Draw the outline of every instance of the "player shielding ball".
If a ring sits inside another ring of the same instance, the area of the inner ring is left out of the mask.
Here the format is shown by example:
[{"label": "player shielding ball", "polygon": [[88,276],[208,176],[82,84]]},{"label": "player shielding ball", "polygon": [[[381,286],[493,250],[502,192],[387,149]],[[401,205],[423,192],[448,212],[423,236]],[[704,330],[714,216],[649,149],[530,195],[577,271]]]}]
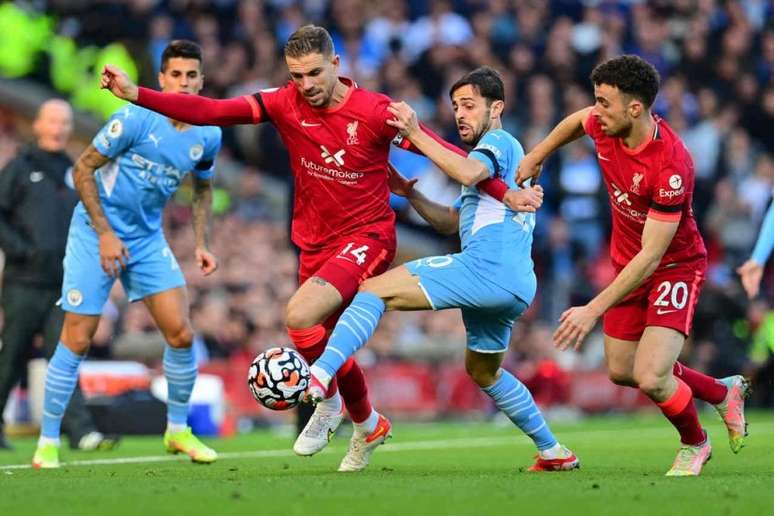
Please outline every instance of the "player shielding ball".
[{"label": "player shielding ball", "polygon": [[608,374],[616,384],[638,388],[657,404],[665,416],[679,432],[682,444],[668,476],[698,475],[711,456],[710,440],[700,424],[693,400],[698,398],[714,405],[727,427],[731,449],[736,453],[742,448],[747,433],[743,407],[748,385],[742,376],[714,379],[684,366],[676,361],[691,329],[694,312],[707,267],[707,253],[695,221],[691,206],[695,178],[692,159],[679,137],[665,121],[650,112],[659,87],[659,76],[654,68],[639,57],[626,55],[609,60],[597,66],[591,74],[596,104],[568,116],[521,161],[518,174],[518,184],[538,176],[544,160],[560,147],[587,134],[593,139],[609,196],[613,220],[611,255],[617,274],[613,282],[586,305],[568,309],[562,315],[553,339],[559,349],[578,348],[602,315]]},{"label": "player shielding ball", "polygon": [[[203,274],[208,275],[217,269],[217,259],[208,251],[207,226],[212,199],[211,186],[215,158],[221,143],[221,129],[214,127],[194,127],[135,106],[128,106],[114,114],[79,158],[74,168],[74,182],[81,199],[72,216],[65,255],[61,305],[66,313],[59,343],[47,369],[41,437],[32,462],[35,468],[59,468],[59,436],[62,417],[77,382],[79,367],[89,348],[110,291],[116,279],[120,279],[130,301],[143,301],[167,342],[164,352],[164,371],[168,386],[168,423],[163,443],[168,452],[188,454],[194,462],[212,463],[218,455],[194,436],[186,424],[190,397],[197,374],[197,368],[192,348],[193,333],[188,315],[189,309],[184,277],[163,233],[161,215],[166,203],[190,172],[193,178],[193,223],[196,241],[195,258]],[[179,92],[193,97],[202,89],[204,77],[201,70],[201,49],[194,42],[179,40],[171,43],[163,52],[159,83],[164,92]]]},{"label": "player shielding ball", "polygon": [[389,122],[445,172],[462,183],[462,193],[454,207],[440,205],[426,198],[396,172],[393,179],[398,185],[393,190],[407,197],[415,209],[439,232],[449,234],[459,231],[463,251],[450,255],[429,257],[409,262],[364,282],[355,298],[339,319],[324,353],[311,367],[312,376],[307,396],[312,402],[324,399],[332,379],[351,356],[368,341],[386,310],[439,310],[460,308],[467,334],[465,362],[469,375],[511,421],[534,441],[539,453],[531,471],[556,471],[578,468],[579,462],[573,453],[556,440],[528,390],[515,376],[500,367],[509,345],[513,324],[534,299],[536,287],[531,251],[536,209],[542,204],[542,188],[526,187],[516,192],[521,212],[515,212],[478,190],[477,183],[489,177],[501,177],[514,188],[516,168],[524,153],[520,143],[503,129],[500,118],[504,107],[504,88],[499,73],[485,66],[469,73],[451,87],[450,96],[460,137],[473,148],[467,158],[446,149],[422,130],[412,109],[405,103],[392,104],[389,110],[397,119]]},{"label": "player shielding ball", "polygon": [[[389,204],[388,155],[392,142],[408,149],[409,145],[385,122],[391,118],[388,97],[358,87],[351,79],[339,76],[340,57],[336,55],[330,35],[324,28],[308,24],[292,34],[285,47],[285,58],[291,79],[283,87],[262,90],[251,95],[221,100],[181,95],[166,95],[134,85],[121,70],[108,65],[103,72],[102,85],[118,96],[173,118],[194,124],[223,125],[273,123],[289,151],[295,191],[291,240],[301,249],[299,268],[299,288],[288,303],[286,320],[289,338],[308,362],[313,363],[323,351],[329,335],[343,307],[349,303],[363,280],[386,270],[396,253],[395,215]],[[325,447],[343,419],[342,399],[355,427],[350,447],[339,468],[343,471],[362,470],[367,464],[367,457],[390,433],[391,422],[372,408],[362,369],[351,358],[339,371],[326,400],[318,404],[314,413],[294,444],[294,451],[300,455],[313,455]],[[498,180],[489,180],[491,186],[503,186],[499,198],[508,187]]]}]

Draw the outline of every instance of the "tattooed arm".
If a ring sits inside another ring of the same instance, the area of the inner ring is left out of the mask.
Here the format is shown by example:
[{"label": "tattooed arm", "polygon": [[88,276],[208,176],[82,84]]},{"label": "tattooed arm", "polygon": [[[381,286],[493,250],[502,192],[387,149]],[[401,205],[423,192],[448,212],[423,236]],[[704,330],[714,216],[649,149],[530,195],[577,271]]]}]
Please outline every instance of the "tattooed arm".
[{"label": "tattooed arm", "polygon": [[109,160],[109,158],[101,154],[93,145],[89,145],[76,162],[74,166],[73,179],[81,200],[89,215],[94,229],[100,235],[112,231],[101,204],[98,189],[94,175],[96,170],[105,165]]},{"label": "tattooed arm", "polygon": [[210,274],[217,269],[217,259],[208,249],[209,220],[211,211],[212,199],[212,189],[211,180],[198,178],[193,174],[193,199],[192,203],[193,219],[193,226],[196,243],[195,257],[198,265],[205,276]]},{"label": "tattooed arm", "polygon": [[89,145],[76,162],[73,175],[76,189],[80,196],[81,200],[89,215],[92,226],[99,237],[99,249],[101,266],[106,273],[113,277],[117,277],[128,261],[129,256],[128,249],[113,231],[105,215],[100,200],[98,187],[94,175],[96,170],[108,162],[109,158],[101,154],[93,145]]}]

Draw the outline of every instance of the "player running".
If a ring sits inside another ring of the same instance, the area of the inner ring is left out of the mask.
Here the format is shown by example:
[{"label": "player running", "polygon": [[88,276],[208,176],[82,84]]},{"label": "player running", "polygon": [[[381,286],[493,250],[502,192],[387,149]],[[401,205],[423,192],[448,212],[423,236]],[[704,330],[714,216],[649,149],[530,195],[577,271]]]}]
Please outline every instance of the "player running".
[{"label": "player running", "polygon": [[[120,279],[131,302],[143,300],[167,343],[164,352],[164,371],[168,384],[168,423],[163,444],[169,453],[187,453],[195,463],[212,463],[218,455],[194,436],[186,424],[190,397],[197,374],[192,345],[193,334],[188,314],[188,301],[184,277],[166,240],[161,225],[161,214],[166,203],[190,171],[193,178],[193,224],[196,242],[195,258],[203,274],[207,276],[217,269],[217,260],[208,250],[207,228],[212,196],[211,187],[215,158],[221,143],[221,129],[213,127],[192,127],[136,106],[128,106],[113,115],[76,162],[73,179],[81,198],[71,220],[65,256],[61,304],[66,313],[59,343],[47,369],[41,436],[33,460],[34,468],[59,468],[59,440],[61,419],[77,381],[79,367],[89,348],[105,302],[116,279]],[[201,50],[194,42],[181,40],[172,42],[164,51],[158,80],[163,91],[196,95],[202,87]]]},{"label": "player running", "polygon": [[686,367],[676,361],[690,332],[694,312],[707,267],[706,250],[695,221],[691,206],[694,183],[693,161],[681,140],[665,121],[652,114],[650,109],[658,91],[659,77],[655,69],[639,57],[627,55],[609,60],[597,66],[591,74],[596,104],[568,116],[521,161],[517,183],[538,177],[542,164],[549,155],[562,146],[587,134],[593,139],[610,198],[613,221],[611,256],[618,274],[613,282],[586,305],[569,309],[562,314],[554,339],[556,346],[564,351],[572,346],[577,350],[602,314],[607,365],[610,378],[614,383],[638,388],[656,403],[680,434],[682,445],[667,476],[697,476],[711,456],[710,440],[699,422],[693,397],[712,403],[726,424],[732,452],[739,453],[747,433],[743,406],[749,385],[741,375],[717,380]]},{"label": "player running", "polygon": [[515,170],[524,153],[520,143],[503,129],[500,117],[504,107],[504,88],[499,73],[485,66],[469,73],[452,86],[450,94],[460,138],[474,148],[466,158],[444,148],[420,128],[413,110],[405,103],[393,104],[389,109],[397,119],[389,122],[445,172],[463,183],[461,196],[453,208],[440,205],[426,198],[396,173],[394,181],[402,184],[392,190],[407,197],[415,209],[439,232],[449,234],[459,231],[463,252],[450,255],[429,257],[409,262],[364,282],[350,305],[340,317],[324,353],[311,367],[312,377],[306,397],[313,402],[324,399],[332,378],[351,356],[368,341],[386,310],[437,310],[460,308],[467,333],[466,368],[470,376],[510,419],[536,443],[538,453],[531,471],[567,470],[579,467],[579,462],[573,453],[556,440],[526,387],[509,372],[500,367],[508,347],[514,322],[528,307],[535,295],[536,282],[531,255],[532,236],[535,223],[534,211],[542,204],[542,189],[538,186],[518,190],[519,214],[479,192],[475,185],[484,178],[500,176],[515,189]]},{"label": "player running", "polygon": [[[299,288],[287,304],[287,324],[289,337],[301,354],[312,364],[323,351],[329,335],[343,307],[348,304],[365,278],[385,271],[396,253],[395,215],[389,205],[388,169],[387,162],[391,142],[409,149],[409,142],[404,140],[385,121],[391,118],[388,97],[359,88],[352,80],[338,75],[340,60],[329,34],[324,28],[309,25],[299,28],[289,39],[284,52],[291,79],[284,87],[262,90],[253,95],[221,100],[178,95],[168,96],[133,84],[120,69],[107,65],[101,83],[117,96],[179,120],[194,124],[231,125],[270,122],[276,127],[289,152],[295,183],[292,240],[301,250],[299,269]],[[349,449],[340,466],[345,471],[368,461],[362,458],[365,444],[380,445],[391,427],[390,421],[372,408],[362,370],[354,360],[349,360],[339,371],[326,400],[319,403],[309,422],[295,442],[293,449],[299,455],[314,455],[325,447],[343,419],[342,398],[355,427]],[[489,180],[493,195],[501,199],[507,187],[501,180]]]}]

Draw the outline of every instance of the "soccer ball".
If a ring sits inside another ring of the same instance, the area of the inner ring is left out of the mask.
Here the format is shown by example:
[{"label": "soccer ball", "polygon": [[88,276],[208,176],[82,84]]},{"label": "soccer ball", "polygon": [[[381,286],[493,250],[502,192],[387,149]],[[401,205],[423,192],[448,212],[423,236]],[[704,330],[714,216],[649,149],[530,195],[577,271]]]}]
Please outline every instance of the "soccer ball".
[{"label": "soccer ball", "polygon": [[293,349],[281,347],[275,347],[267,350],[257,356],[250,366],[248,374],[248,386],[254,398],[265,407],[274,410],[285,410],[297,406],[301,400],[309,384],[310,377],[309,366],[303,357]]}]

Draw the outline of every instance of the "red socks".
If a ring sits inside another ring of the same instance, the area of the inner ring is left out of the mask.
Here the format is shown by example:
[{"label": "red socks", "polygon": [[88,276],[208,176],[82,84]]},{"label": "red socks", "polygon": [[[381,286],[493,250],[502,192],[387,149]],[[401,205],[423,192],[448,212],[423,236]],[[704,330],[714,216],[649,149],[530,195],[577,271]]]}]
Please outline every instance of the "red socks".
[{"label": "red socks", "polygon": [[678,387],[674,394],[668,399],[662,402],[657,404],[663,413],[675,427],[679,433],[683,444],[695,446],[705,442],[706,436],[699,422],[697,413],[693,399],[693,395],[690,387],[680,378],[676,378]]},{"label": "red socks", "polygon": [[726,397],[728,390],[725,384],[714,378],[687,367],[677,361],[673,368],[673,374],[689,386],[695,398],[702,400],[714,405],[721,403]]},{"label": "red socks", "polygon": [[353,422],[357,423],[361,423],[369,417],[373,409],[368,396],[368,390],[365,378],[362,370],[356,362],[350,357],[339,370],[337,374],[341,394],[344,400],[347,409]]},{"label": "red socks", "polygon": [[[372,409],[368,396],[367,384],[362,370],[351,357],[337,373],[336,377],[331,380],[329,393],[334,394],[339,390],[352,420],[357,423],[363,422],[370,416]],[[309,328],[301,329],[287,329],[289,337],[301,355],[311,364],[322,355],[328,340],[328,333],[322,323]]]}]

